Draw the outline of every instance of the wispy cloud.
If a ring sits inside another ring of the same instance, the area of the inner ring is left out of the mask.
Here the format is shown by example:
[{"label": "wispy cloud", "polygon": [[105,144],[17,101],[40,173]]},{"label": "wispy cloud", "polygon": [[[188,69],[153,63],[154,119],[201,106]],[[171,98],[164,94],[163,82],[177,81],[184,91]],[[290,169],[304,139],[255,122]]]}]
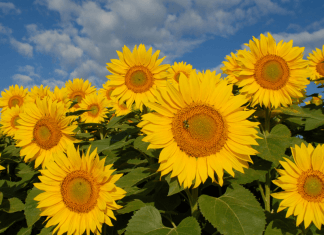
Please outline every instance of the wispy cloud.
[{"label": "wispy cloud", "polygon": [[13,38],[10,38],[10,43],[18,52],[19,53],[24,56],[31,57],[33,57],[33,46],[29,45],[31,44],[25,43],[20,42]]}]

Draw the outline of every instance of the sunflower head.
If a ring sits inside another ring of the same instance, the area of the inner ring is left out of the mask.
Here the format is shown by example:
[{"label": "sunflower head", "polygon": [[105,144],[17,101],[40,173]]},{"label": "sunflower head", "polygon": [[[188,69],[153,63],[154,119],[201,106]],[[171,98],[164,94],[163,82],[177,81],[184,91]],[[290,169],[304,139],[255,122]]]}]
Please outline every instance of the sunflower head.
[{"label": "sunflower head", "polygon": [[277,170],[280,176],[277,180],[273,180],[272,182],[283,189],[284,191],[277,193],[272,193],[271,196],[278,199],[283,199],[279,205],[278,212],[288,208],[286,218],[293,214],[297,217],[296,224],[298,227],[303,220],[306,229],[312,221],[318,229],[321,229],[321,225],[324,224],[324,214],[322,209],[322,205],[324,201],[324,159],[323,161],[324,146],[319,144],[315,149],[310,143],[307,147],[303,142],[301,146],[295,145],[295,148],[291,148],[293,156],[294,162],[293,162],[287,158],[280,162],[284,169],[279,169]]},{"label": "sunflower head", "polygon": [[50,91],[50,87],[41,85],[38,87],[39,86],[34,86],[28,94],[27,96],[27,100],[28,104],[30,102],[35,103],[37,98],[41,99],[41,100],[45,98],[50,97],[52,96],[52,92]]},{"label": "sunflower head", "polygon": [[127,114],[131,112],[132,112],[132,107],[128,108],[126,104],[126,102],[121,102],[116,99],[112,99],[112,100],[109,105],[111,108],[112,106],[112,111],[115,111],[115,115],[118,116],[126,115]]},{"label": "sunflower head", "polygon": [[233,168],[241,172],[248,167],[248,162],[252,162],[250,156],[257,152],[250,145],[258,145],[255,140],[257,132],[255,127],[259,124],[246,120],[254,111],[246,111],[241,106],[247,102],[246,97],[241,95],[233,96],[232,87],[227,81],[220,79],[220,75],[207,71],[199,76],[195,74],[188,79],[182,72],[180,75],[179,90],[167,82],[167,89],[159,89],[158,103],[148,103],[149,108],[156,111],[156,113],[149,113],[142,116],[143,121],[138,125],[147,136],[142,139],[146,142],[150,142],[149,148],[162,148],[159,158],[161,176],[172,172],[171,177],[177,176],[179,183],[186,188],[193,186],[197,187],[206,181],[209,176],[215,182],[215,172],[218,177],[219,184],[223,185],[223,170],[234,176]]},{"label": "sunflower head", "polygon": [[191,71],[196,72],[196,69],[192,69],[192,65],[188,64],[188,66],[185,61],[184,63],[183,61],[178,63],[174,61],[174,65],[173,65],[168,69],[167,74],[168,81],[169,81],[174,84],[178,84],[179,82],[180,72],[182,72],[189,80],[190,78]]},{"label": "sunflower head", "polygon": [[25,162],[35,160],[35,168],[42,164],[43,168],[52,158],[54,152],[65,152],[68,145],[70,145],[78,141],[72,136],[74,135],[73,131],[77,128],[77,125],[70,124],[71,118],[65,116],[67,110],[62,102],[52,101],[49,97],[42,100],[37,97],[35,103],[29,103],[24,106],[24,113],[19,114],[18,124],[18,129],[15,134],[15,138],[17,142],[16,146],[21,147],[20,154],[21,156],[25,156]]},{"label": "sunflower head", "polygon": [[110,80],[107,81],[107,82],[103,84],[103,88],[99,89],[98,93],[103,95],[106,99],[109,102],[113,101],[112,100],[111,94],[115,88],[115,86],[111,86],[110,84]]},{"label": "sunflower head", "polygon": [[[222,71],[222,73],[227,75],[227,79],[229,82],[230,83],[236,83],[238,82],[240,78],[234,75],[234,72],[239,72],[241,68],[239,64],[238,63],[237,56],[237,52],[235,55],[232,51],[231,54],[226,56],[225,59],[228,61],[223,61],[224,66],[220,68]],[[245,49],[244,49],[245,51],[247,50]]]},{"label": "sunflower head", "polygon": [[3,133],[13,137],[18,129],[19,124],[18,122],[20,113],[23,113],[24,106],[19,107],[17,104],[16,106],[7,109],[2,113],[0,123],[2,125],[1,130],[2,128]]},{"label": "sunflower head", "polygon": [[19,106],[19,107],[23,106],[24,103],[26,103],[26,97],[28,93],[28,88],[24,89],[22,85],[20,88],[17,84],[14,87],[13,85],[9,87],[9,90],[5,89],[5,91],[2,91],[1,94],[2,97],[0,99],[0,108],[2,108],[2,112],[6,110],[7,108],[11,108],[15,106]]},{"label": "sunflower head", "polygon": [[34,198],[38,202],[38,207],[42,211],[41,216],[48,216],[46,227],[57,225],[53,232],[58,231],[59,235],[64,233],[81,235],[85,232],[90,235],[90,231],[96,234],[101,232],[102,224],[105,223],[110,226],[113,226],[111,219],[116,220],[113,211],[121,208],[121,205],[116,204],[116,200],[122,199],[127,192],[116,186],[115,183],[123,174],[113,174],[114,170],[111,169],[112,165],[105,165],[105,158],[100,160],[96,149],[90,153],[91,145],[85,154],[80,155],[79,149],[75,149],[73,144],[68,146],[66,155],[60,151],[55,156],[55,160],[46,165],[46,170],[41,170],[42,176],[39,177],[42,183],[35,183],[35,188],[45,191]]},{"label": "sunflower head", "polygon": [[[309,53],[309,55],[307,58],[309,62],[309,71],[310,75],[309,75],[311,80],[316,80],[322,78],[324,78],[324,44],[321,50],[317,48],[316,48],[315,52],[314,49],[312,52],[314,53]],[[322,79],[321,81],[315,81],[316,84],[322,83],[322,84],[324,83]]]},{"label": "sunflower head", "polygon": [[63,102],[68,109],[71,105],[72,101],[68,98],[67,89],[66,87],[62,87],[61,89],[56,86],[55,86],[54,90],[50,95],[53,101]]},{"label": "sunflower head", "polygon": [[111,63],[107,63],[107,69],[113,74],[106,77],[110,80],[109,84],[116,87],[111,94],[111,96],[117,98],[122,104],[125,100],[129,109],[135,101],[136,108],[142,111],[143,107],[148,101],[155,102],[156,100],[154,93],[158,87],[165,87],[166,79],[167,75],[166,71],[170,65],[168,64],[160,65],[165,57],[158,59],[160,51],[158,49],[152,56],[152,47],[147,52],[144,45],[140,44],[138,48],[135,46],[132,53],[127,46],[124,45],[123,52],[116,51],[120,60],[112,59]]},{"label": "sunflower head", "polygon": [[87,123],[99,123],[103,122],[108,112],[107,108],[109,104],[108,100],[101,94],[92,93],[90,94],[85,96],[85,98],[79,103],[80,109],[87,110],[91,110],[86,112],[81,115],[81,120],[86,122]]},{"label": "sunflower head", "polygon": [[233,75],[240,81],[237,82],[238,86],[242,88],[241,92],[252,96],[252,106],[258,105],[268,107],[272,107],[276,108],[280,106],[285,106],[292,104],[292,98],[299,98],[303,97],[302,90],[310,83],[307,79],[309,74],[308,67],[308,61],[303,60],[303,54],[304,48],[296,47],[292,47],[293,41],[284,44],[282,40],[277,44],[269,32],[267,37],[262,34],[261,33],[260,40],[254,37],[246,46],[248,46],[250,50],[239,50],[236,57],[237,63],[241,69],[233,71]]},{"label": "sunflower head", "polygon": [[79,104],[84,97],[85,99],[85,96],[94,92],[96,92],[96,88],[90,85],[92,84],[87,80],[85,82],[83,79],[75,78],[75,79],[67,81],[65,85],[67,90],[67,94],[68,98],[72,101],[77,101],[78,103],[74,105],[71,109],[72,113],[80,108]]}]

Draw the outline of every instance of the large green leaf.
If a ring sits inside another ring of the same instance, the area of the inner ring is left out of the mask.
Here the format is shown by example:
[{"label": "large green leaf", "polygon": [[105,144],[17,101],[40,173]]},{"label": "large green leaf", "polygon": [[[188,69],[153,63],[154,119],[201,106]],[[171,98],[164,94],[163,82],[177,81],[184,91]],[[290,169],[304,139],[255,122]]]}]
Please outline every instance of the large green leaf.
[{"label": "large green leaf", "polygon": [[278,219],[270,222],[265,231],[264,235],[293,235],[297,234],[297,230],[296,225],[294,221],[291,223],[287,223],[287,221],[286,221]]},{"label": "large green leaf", "polygon": [[28,227],[32,226],[35,222],[37,222],[40,217],[40,213],[41,213],[40,209],[37,208],[38,202],[33,199],[39,194],[43,192],[35,187],[34,188],[30,190],[27,196],[25,206],[25,214]]},{"label": "large green leaf", "polygon": [[146,203],[145,203],[142,201],[138,199],[136,199],[126,204],[123,208],[118,210],[118,213],[121,214],[129,213],[135,211],[136,211],[145,206],[150,205],[154,205],[154,202]]},{"label": "large green leaf", "polygon": [[126,229],[126,235],[185,235],[201,235],[201,230],[197,221],[197,220],[192,217],[188,217],[181,221],[181,222],[176,228],[172,228],[166,227],[162,224],[162,218],[158,210],[152,206],[145,206],[135,213],[133,217],[130,219]]},{"label": "large green leaf", "polygon": [[160,150],[152,149],[147,149],[150,143],[142,141],[142,139],[146,136],[140,136],[136,138],[134,142],[134,148],[147,155],[154,158],[159,158]]},{"label": "large green leaf", "polygon": [[283,157],[287,156],[285,154],[286,148],[290,147],[295,143],[300,143],[304,141],[296,137],[291,137],[291,135],[290,131],[287,126],[286,126],[282,124],[278,124],[272,128],[271,132],[266,134],[267,133],[259,133],[259,136],[263,137],[261,138],[263,139],[257,139],[257,141],[259,145],[257,146],[253,146],[253,148],[257,150],[259,152],[257,155],[265,160],[273,162],[275,166],[279,165],[279,160],[283,160]]},{"label": "large green leaf", "polygon": [[232,184],[233,189],[228,188],[225,194],[218,198],[216,198],[206,195],[201,195],[198,200],[200,210],[203,215],[221,234],[228,235],[252,235],[250,234],[258,235],[263,233],[265,226],[265,216],[262,208],[251,192],[238,184]]},{"label": "large green leaf", "polygon": [[297,105],[293,105],[291,106],[286,108],[282,107],[281,109],[284,114],[301,118],[305,118],[305,130],[307,131],[312,130],[320,126],[324,125],[324,117],[323,113],[321,109],[312,109],[309,107],[300,107]]},{"label": "large green leaf", "polygon": [[13,213],[24,210],[25,205],[23,203],[20,199],[13,197],[15,198],[4,199],[0,207],[0,209],[8,213]]},{"label": "large green leaf", "polygon": [[1,154],[1,160],[7,160],[11,161],[20,162],[21,160],[20,153],[20,149],[13,145],[9,145],[9,146],[5,148]]},{"label": "large green leaf", "polygon": [[22,178],[20,182],[22,183],[23,182],[29,181],[34,175],[39,174],[39,171],[35,170],[34,169],[34,168],[24,163],[19,163],[17,167],[16,168],[17,173],[16,174],[17,176]]},{"label": "large green leaf", "polygon": [[22,227],[17,234],[18,235],[30,235],[32,231],[32,227],[27,227],[29,228]]}]

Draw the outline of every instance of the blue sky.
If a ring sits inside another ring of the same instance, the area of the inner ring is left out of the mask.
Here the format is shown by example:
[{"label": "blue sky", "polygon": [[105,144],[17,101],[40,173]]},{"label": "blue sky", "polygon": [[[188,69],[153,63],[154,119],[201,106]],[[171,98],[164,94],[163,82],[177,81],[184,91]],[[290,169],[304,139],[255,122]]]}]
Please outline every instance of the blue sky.
[{"label": "blue sky", "polygon": [[[259,38],[260,34],[270,32],[278,43],[281,39],[285,41],[294,40],[294,46],[305,47],[304,60],[316,47],[321,49],[324,42],[324,18],[323,14],[324,2],[319,0],[134,0],[99,0],[95,1],[81,0],[0,0],[0,72],[1,76],[0,90],[7,89],[10,85],[17,84],[29,87],[42,84],[52,87],[57,86],[62,87],[68,79],[79,78],[89,79],[98,89],[108,79],[104,76],[109,74],[105,66],[112,59],[118,59],[116,50],[121,51],[124,44],[132,50],[135,44],[145,43],[147,49],[153,46],[153,51],[160,50],[160,56],[166,56],[164,63],[187,62],[198,70],[215,69],[218,74],[225,56],[241,48],[254,36]],[[312,82],[307,89],[307,93],[311,94],[317,91],[315,86]]]}]

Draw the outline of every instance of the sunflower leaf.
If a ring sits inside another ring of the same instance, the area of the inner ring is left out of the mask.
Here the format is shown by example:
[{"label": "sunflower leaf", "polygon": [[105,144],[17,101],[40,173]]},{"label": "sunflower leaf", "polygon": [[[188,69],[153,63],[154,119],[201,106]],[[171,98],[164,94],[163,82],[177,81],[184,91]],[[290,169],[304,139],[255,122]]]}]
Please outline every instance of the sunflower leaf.
[{"label": "sunflower leaf", "polygon": [[32,227],[27,227],[29,228],[22,227],[17,234],[18,235],[30,235],[32,231]]},{"label": "sunflower leaf", "polygon": [[32,226],[32,225],[40,219],[40,216],[41,212],[39,208],[37,208],[38,202],[33,199],[39,194],[43,192],[35,187],[29,191],[29,192],[26,199],[25,210],[25,214],[28,227]]},{"label": "sunflower leaf", "polygon": [[154,158],[159,158],[160,151],[155,149],[147,149],[150,143],[142,141],[142,139],[146,136],[140,136],[136,138],[134,142],[134,148],[147,155]]},{"label": "sunflower leaf", "polygon": [[0,210],[2,210],[8,213],[13,213],[24,210],[24,206],[25,207],[22,201],[17,198],[13,197],[15,198],[4,199],[1,205]]},{"label": "sunflower leaf", "polygon": [[173,228],[165,227],[162,222],[162,217],[158,210],[152,206],[144,206],[139,211],[135,212],[134,216],[130,219],[126,228],[126,235],[176,235],[180,234],[193,235],[201,235],[201,230],[198,223],[196,219],[192,217],[188,217],[181,221],[181,222],[177,227]]},{"label": "sunflower leaf", "polygon": [[253,148],[259,152],[257,155],[262,158],[268,161],[272,161],[275,166],[279,165],[279,160],[283,160],[281,159],[286,156],[285,154],[286,148],[290,147],[291,142],[292,142],[296,139],[294,139],[290,137],[291,135],[290,131],[287,126],[286,126],[282,124],[279,124],[272,128],[271,133],[267,134],[259,133],[258,135],[262,137],[264,139],[259,139],[255,140],[257,141],[259,145],[257,146],[253,146]]},{"label": "sunflower leaf", "polygon": [[238,184],[232,184],[227,190],[225,194],[218,198],[213,197],[206,195],[201,195],[198,200],[200,210],[203,215],[221,234],[228,235],[241,235],[262,234],[265,226],[265,216],[262,208],[251,192]]},{"label": "sunflower leaf", "polygon": [[24,220],[25,217],[23,213],[22,212],[18,212],[10,214],[9,214],[5,212],[0,211],[0,233],[2,233],[7,230],[10,226],[19,221]]}]

